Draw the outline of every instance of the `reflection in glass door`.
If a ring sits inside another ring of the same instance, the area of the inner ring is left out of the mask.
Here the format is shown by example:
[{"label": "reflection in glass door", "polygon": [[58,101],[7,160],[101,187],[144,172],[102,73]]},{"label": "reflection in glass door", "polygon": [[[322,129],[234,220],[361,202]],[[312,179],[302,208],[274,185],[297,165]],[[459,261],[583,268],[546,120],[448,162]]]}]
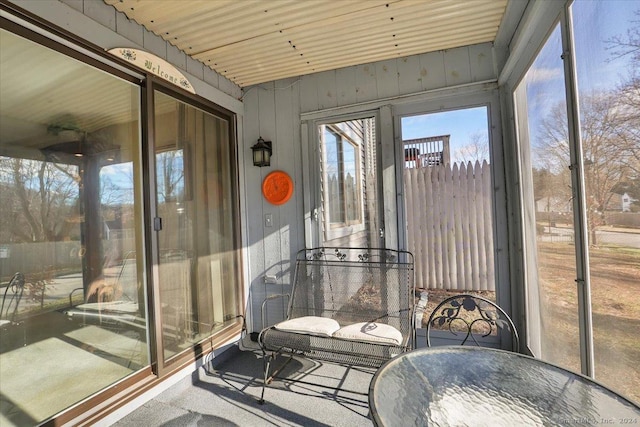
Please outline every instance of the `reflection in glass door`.
[{"label": "reflection in glass door", "polygon": [[147,323],[143,274],[142,243],[140,133],[140,86],[2,29],[0,36],[0,250],[0,426],[38,425],[48,418],[127,378],[150,364],[147,342]]},{"label": "reflection in glass door", "polygon": [[320,147],[320,188],[322,202],[320,212],[319,231],[321,246],[372,247],[384,247],[384,232],[381,218],[382,206],[378,182],[375,117],[364,118],[321,124],[317,128]]},{"label": "reflection in glass door", "polygon": [[537,357],[579,372],[581,367],[579,335],[578,299],[576,281],[576,249],[574,235],[574,221],[568,128],[560,26],[557,25],[516,91],[519,139],[521,147],[523,191],[529,192],[524,195],[525,235],[526,244],[524,250],[528,267],[526,285],[527,299],[528,345]]},{"label": "reflection in glass door", "polygon": [[236,234],[237,209],[234,202],[233,159],[229,133],[229,122],[170,97],[160,92],[155,92],[155,154],[157,215],[162,221],[162,230],[158,232],[160,317],[162,326],[162,346],[165,360],[192,346],[203,339],[234,323],[239,312],[238,261]]}]

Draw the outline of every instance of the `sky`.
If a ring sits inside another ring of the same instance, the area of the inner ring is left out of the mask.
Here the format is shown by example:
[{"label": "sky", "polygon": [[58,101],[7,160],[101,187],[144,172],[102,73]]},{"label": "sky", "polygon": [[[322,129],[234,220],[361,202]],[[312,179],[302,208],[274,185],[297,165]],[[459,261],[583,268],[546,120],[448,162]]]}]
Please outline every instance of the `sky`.
[{"label": "sky", "polygon": [[[626,37],[627,31],[640,25],[640,15],[635,13],[640,10],[640,0],[576,0],[572,6],[576,65],[579,97],[584,100],[588,94],[613,90],[628,77],[632,65],[629,56],[615,58],[614,47],[610,42],[613,37]],[[566,103],[560,27],[558,25],[548,39],[525,77],[527,88],[527,103],[530,135],[534,146],[539,138],[540,128],[545,117],[549,117],[551,107],[560,103]]]},{"label": "sky", "polygon": [[102,203],[109,204],[132,204],[134,195],[133,190],[133,162],[126,162],[106,166],[100,169],[100,177],[104,184],[106,179],[108,182],[107,188],[103,187],[101,193]]},{"label": "sky", "polygon": [[456,150],[470,143],[475,135],[481,134],[483,137],[482,141],[488,141],[488,126],[487,107],[478,107],[433,113],[422,115],[403,117],[401,121],[402,131],[402,140],[421,138],[431,136],[450,135],[450,148],[452,156],[452,160],[456,161],[454,157]]},{"label": "sky", "polygon": [[612,88],[628,75],[627,68],[631,65],[629,57],[616,58],[614,53],[615,49],[610,40],[616,36],[624,37],[629,29],[640,26],[640,8],[640,0],[577,0],[572,7],[574,22],[574,32],[579,85],[583,86],[583,90],[604,90]]}]

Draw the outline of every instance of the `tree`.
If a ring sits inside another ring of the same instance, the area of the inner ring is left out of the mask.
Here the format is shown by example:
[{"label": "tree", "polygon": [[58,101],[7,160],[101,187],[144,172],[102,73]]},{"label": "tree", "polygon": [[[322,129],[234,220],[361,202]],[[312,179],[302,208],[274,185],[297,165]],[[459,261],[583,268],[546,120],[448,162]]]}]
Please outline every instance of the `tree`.
[{"label": "tree", "polygon": [[571,197],[569,184],[568,180],[569,178],[566,173],[554,173],[548,169],[544,168],[534,168],[532,170],[532,174],[534,194],[534,199],[536,201],[545,199],[558,198],[569,201]]},{"label": "tree", "polygon": [[3,187],[2,208],[2,228],[5,232],[2,237],[3,241],[24,242],[49,241],[58,241],[68,237],[72,227],[68,217],[79,211],[79,186],[78,167],[39,160],[0,157],[0,181]]},{"label": "tree", "polygon": [[173,202],[178,201],[184,196],[185,182],[184,167],[183,163],[184,159],[182,150],[169,150],[157,154],[156,157],[159,190],[162,202]]},{"label": "tree", "polygon": [[[633,129],[628,129],[629,117],[626,106],[620,104],[618,91],[612,92],[601,92],[581,97],[580,112],[581,135],[585,169],[585,181],[587,197],[588,220],[592,243],[596,244],[596,228],[605,223],[604,213],[615,193],[614,188],[629,179],[633,172],[632,164],[635,153],[631,148],[634,143]],[[542,122],[538,134],[537,152],[539,164],[551,172],[568,180],[569,174],[569,143],[565,103],[561,103],[554,106]]]},{"label": "tree", "polygon": [[624,57],[630,56],[632,62],[638,64],[640,61],[640,10],[633,12],[639,19],[631,20],[631,22],[639,25],[632,25],[624,35],[618,35],[611,38],[607,42],[612,53],[612,60]]},{"label": "tree", "polygon": [[477,161],[481,163],[485,160],[489,163],[489,145],[487,135],[485,132],[475,132],[469,136],[469,144],[463,146],[455,150],[453,154],[454,162],[466,163],[470,162],[474,165]]},{"label": "tree", "polygon": [[[630,58],[631,65],[627,77],[618,87],[617,92],[620,118],[618,130],[620,141],[627,151],[627,155],[623,160],[631,173],[627,182],[633,187],[632,183],[640,181],[640,18],[631,22],[638,25],[632,25],[624,35],[615,36],[607,40],[611,54],[610,62],[623,58]],[[639,18],[640,10],[634,13]]]}]

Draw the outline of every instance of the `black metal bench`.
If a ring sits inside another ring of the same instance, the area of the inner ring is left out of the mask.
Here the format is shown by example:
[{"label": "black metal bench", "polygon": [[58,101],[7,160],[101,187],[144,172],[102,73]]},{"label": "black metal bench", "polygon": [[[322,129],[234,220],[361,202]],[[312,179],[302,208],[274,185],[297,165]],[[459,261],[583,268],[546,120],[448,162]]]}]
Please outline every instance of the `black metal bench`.
[{"label": "black metal bench", "polygon": [[264,389],[273,378],[270,374],[271,361],[279,354],[298,355],[313,359],[351,365],[377,368],[396,355],[412,349],[415,344],[414,302],[415,296],[413,255],[409,252],[375,248],[347,248],[323,247],[301,250],[296,257],[294,279],[291,294],[272,295],[263,302],[263,325],[265,305],[277,298],[289,298],[286,320],[265,328],[259,334],[258,341],[263,351],[264,369],[264,382],[260,402],[264,403]]}]

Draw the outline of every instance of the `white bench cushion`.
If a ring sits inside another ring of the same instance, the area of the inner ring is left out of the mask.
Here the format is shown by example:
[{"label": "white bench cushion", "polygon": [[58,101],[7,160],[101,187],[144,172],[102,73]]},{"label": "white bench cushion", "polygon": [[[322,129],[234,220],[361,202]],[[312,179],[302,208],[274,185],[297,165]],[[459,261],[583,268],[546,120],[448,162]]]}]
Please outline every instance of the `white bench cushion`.
[{"label": "white bench cushion", "polygon": [[370,322],[363,322],[349,325],[339,329],[333,335],[332,337],[350,340],[401,345],[403,340],[402,334],[395,327],[385,324]]},{"label": "white bench cushion", "polygon": [[324,336],[331,337],[341,326],[333,319],[314,316],[303,316],[305,317],[296,318],[281,322],[275,325],[275,329],[283,331],[320,336]]}]

